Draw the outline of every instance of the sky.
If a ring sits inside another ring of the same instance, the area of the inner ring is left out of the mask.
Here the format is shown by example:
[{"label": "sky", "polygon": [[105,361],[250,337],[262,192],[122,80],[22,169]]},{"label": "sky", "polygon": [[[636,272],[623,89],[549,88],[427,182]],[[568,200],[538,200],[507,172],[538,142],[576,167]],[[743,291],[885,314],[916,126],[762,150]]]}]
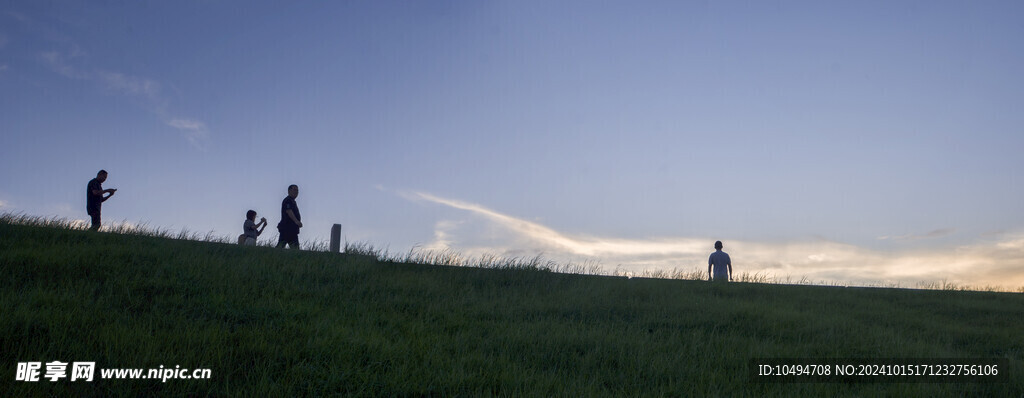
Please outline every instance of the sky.
[{"label": "sky", "polygon": [[737,273],[863,285],[944,282],[1015,289],[1024,285],[1024,185],[1021,180],[1024,127],[1024,3],[1017,1],[350,1],[316,2],[225,1],[0,1],[0,211],[86,220],[84,189],[100,168],[110,172],[104,187],[119,190],[103,207],[103,220],[236,237],[250,208],[271,221],[261,240],[276,242],[281,201],[289,184],[299,185],[303,243],[328,239],[332,224],[342,224],[345,239],[401,253],[413,250],[454,250],[466,256],[544,257],[559,262],[597,264],[606,274],[705,269],[715,240],[722,240]]}]

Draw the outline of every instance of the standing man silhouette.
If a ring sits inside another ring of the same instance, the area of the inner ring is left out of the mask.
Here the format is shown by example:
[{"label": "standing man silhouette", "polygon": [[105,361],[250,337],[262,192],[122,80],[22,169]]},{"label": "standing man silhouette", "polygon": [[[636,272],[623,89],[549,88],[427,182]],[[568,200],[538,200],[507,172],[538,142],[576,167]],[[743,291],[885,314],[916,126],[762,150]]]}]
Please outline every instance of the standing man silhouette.
[{"label": "standing man silhouette", "polygon": [[100,170],[95,178],[89,181],[87,188],[87,212],[91,217],[91,226],[89,230],[96,231],[100,228],[101,222],[101,211],[102,203],[109,199],[116,191],[116,189],[103,189],[102,184],[107,178],[108,173],[104,170]]},{"label": "standing man silhouette", "polygon": [[715,246],[716,252],[712,253],[709,258],[709,265],[708,269],[709,275],[709,280],[727,282],[731,280],[732,271],[731,260],[728,254],[722,251],[723,245],[721,241],[716,241]]},{"label": "standing man silhouette", "polygon": [[299,192],[298,186],[293,184],[288,187],[288,194],[282,202],[281,215],[282,219],[279,223],[277,227],[279,231],[279,241],[276,247],[281,249],[287,244],[290,248],[299,249],[298,235],[299,231],[302,226],[301,215],[295,201]]}]

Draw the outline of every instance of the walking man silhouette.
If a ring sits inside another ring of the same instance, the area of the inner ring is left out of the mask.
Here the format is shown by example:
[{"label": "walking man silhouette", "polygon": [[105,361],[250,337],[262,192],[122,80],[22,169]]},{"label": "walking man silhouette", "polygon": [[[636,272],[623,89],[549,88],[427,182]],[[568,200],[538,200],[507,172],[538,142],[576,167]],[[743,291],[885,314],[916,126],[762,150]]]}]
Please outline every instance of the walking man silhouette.
[{"label": "walking man silhouette", "polygon": [[279,240],[276,248],[282,248],[287,244],[290,248],[299,249],[299,244],[298,237],[299,231],[302,226],[301,215],[295,201],[299,192],[298,186],[293,184],[288,187],[288,194],[282,202],[281,213],[281,220],[277,227],[279,231]]}]

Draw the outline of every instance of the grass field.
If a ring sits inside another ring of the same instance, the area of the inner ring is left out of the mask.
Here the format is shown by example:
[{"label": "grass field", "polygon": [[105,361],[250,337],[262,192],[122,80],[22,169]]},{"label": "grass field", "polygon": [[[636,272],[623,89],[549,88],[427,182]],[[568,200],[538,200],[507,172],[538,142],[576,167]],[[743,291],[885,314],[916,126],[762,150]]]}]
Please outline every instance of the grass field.
[{"label": "grass field", "polygon": [[[364,256],[279,250],[220,243],[0,223],[0,396],[322,396],[326,395],[409,396],[1024,396],[1024,295],[1016,293],[833,287],[647,279],[555,273],[524,264],[478,268],[383,262]],[[748,374],[751,358],[1008,358],[1007,383],[754,383]],[[18,362],[95,361],[97,368],[210,368],[210,379],[120,380],[68,381],[15,382]]]}]

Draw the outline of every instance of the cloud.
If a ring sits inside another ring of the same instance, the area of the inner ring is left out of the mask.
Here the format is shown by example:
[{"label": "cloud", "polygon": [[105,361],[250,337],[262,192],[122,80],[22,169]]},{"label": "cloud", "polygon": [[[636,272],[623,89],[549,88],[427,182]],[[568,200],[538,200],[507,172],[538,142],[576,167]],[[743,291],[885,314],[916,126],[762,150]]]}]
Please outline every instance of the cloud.
[{"label": "cloud", "polygon": [[553,249],[583,256],[618,255],[649,255],[694,254],[703,251],[706,242],[689,239],[663,239],[641,240],[599,238],[567,235],[540,224],[512,217],[475,204],[442,198],[426,193],[416,192],[411,194],[407,194],[407,198],[424,200],[471,212],[513,231],[537,244]]},{"label": "cloud", "polygon": [[14,11],[7,11],[6,14],[16,19],[20,22],[25,23],[31,22],[31,19],[24,14]]},{"label": "cloud", "polygon": [[[163,85],[158,80],[147,77],[134,75],[107,68],[88,67],[89,53],[77,43],[75,37],[67,35],[49,24],[38,23],[28,16],[12,11],[6,11],[7,15],[15,19],[49,44],[59,49],[38,52],[38,58],[41,64],[58,75],[71,79],[93,82],[102,89],[115,94],[139,100],[142,107],[157,116],[160,121],[182,132],[182,137],[193,147],[200,150],[205,150],[210,132],[204,122],[175,115],[170,111],[169,100],[163,92]],[[0,50],[4,47],[8,41],[5,35],[0,34]],[[0,73],[6,72],[6,64],[0,66]]]},{"label": "cloud", "polygon": [[918,240],[942,238],[953,234],[956,230],[955,228],[944,228],[940,229],[937,229],[924,234],[913,234],[897,236],[881,236],[877,238],[880,240],[908,241]]},{"label": "cloud", "polygon": [[[191,146],[199,150],[206,150],[209,134],[209,130],[204,122],[192,119],[170,116],[168,101],[163,94],[162,85],[159,81],[144,77],[129,75],[121,72],[97,69],[87,70],[74,65],[72,59],[85,57],[85,52],[75,45],[71,44],[71,50],[65,53],[57,51],[42,52],[39,56],[43,63],[54,72],[67,78],[79,80],[95,81],[104,89],[121,95],[142,99],[145,107],[163,120],[165,124],[181,131],[183,136]],[[0,70],[1,73],[7,66],[3,66]]]},{"label": "cloud", "polygon": [[1024,237],[1016,236],[1009,239],[1002,240],[995,244],[995,249],[1000,251],[1007,252],[1024,252]]},{"label": "cloud", "polygon": [[[781,242],[725,241],[725,249],[733,259],[735,272],[758,273],[776,278],[862,285],[898,285],[911,288],[920,283],[950,282],[975,286],[1024,287],[1024,236],[1003,234],[969,244],[937,249],[920,249],[891,252],[881,251],[823,239]],[[566,234],[544,225],[504,214],[480,205],[420,192],[399,193],[408,200],[424,201],[468,212],[484,223],[440,221],[435,226],[434,241],[423,247],[430,250],[452,249],[472,258],[495,253],[504,256],[527,256],[539,254],[559,262],[586,262],[604,264],[603,272],[641,273],[651,271],[694,270],[705,273],[713,239],[698,237],[673,237],[642,239],[606,238]],[[944,237],[954,233],[951,227],[919,235],[917,239]]]},{"label": "cloud", "polygon": [[159,101],[161,88],[159,83],[153,80],[139,77],[129,76],[115,72],[108,72],[102,71],[97,73],[100,81],[104,84],[107,89],[120,92],[124,94],[144,97],[154,101]]},{"label": "cloud", "polygon": [[436,222],[434,236],[434,241],[426,246],[424,246],[424,250],[441,252],[451,248],[457,244],[449,232],[454,231],[459,223],[454,221],[446,220]]},{"label": "cloud", "polygon": [[0,208],[2,208],[7,207],[7,203],[4,201],[0,200]]},{"label": "cloud", "polygon": [[204,130],[206,127],[204,123],[197,121],[185,119],[175,119],[168,122],[168,125],[179,129],[195,131]]},{"label": "cloud", "polygon": [[40,57],[43,61],[45,65],[55,72],[65,77],[75,79],[87,79],[91,78],[91,74],[82,71],[77,68],[70,65],[67,61],[65,56],[56,51],[40,52]]},{"label": "cloud", "polygon": [[196,148],[202,150],[206,150],[206,142],[208,138],[208,129],[204,122],[187,119],[173,119],[166,122],[168,125],[181,131],[191,145]]}]

